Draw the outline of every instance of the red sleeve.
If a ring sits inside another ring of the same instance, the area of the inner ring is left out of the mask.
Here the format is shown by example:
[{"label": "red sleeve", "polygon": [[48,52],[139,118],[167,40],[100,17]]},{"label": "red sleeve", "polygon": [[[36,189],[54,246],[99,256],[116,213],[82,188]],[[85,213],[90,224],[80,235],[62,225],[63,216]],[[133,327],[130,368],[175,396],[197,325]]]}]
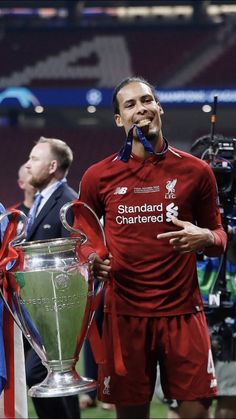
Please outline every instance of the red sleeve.
[{"label": "red sleeve", "polygon": [[214,235],[215,241],[214,246],[209,247],[204,250],[204,254],[209,257],[212,257],[221,255],[226,249],[227,239],[227,235],[223,228],[223,227],[212,231],[213,235]]},{"label": "red sleeve", "polygon": [[100,198],[99,189],[99,183],[98,185],[99,179],[99,174],[94,166],[91,166],[85,173],[80,183],[79,194],[79,199],[84,202],[88,205],[94,210],[97,215],[99,219],[103,216],[103,206],[102,202]]}]

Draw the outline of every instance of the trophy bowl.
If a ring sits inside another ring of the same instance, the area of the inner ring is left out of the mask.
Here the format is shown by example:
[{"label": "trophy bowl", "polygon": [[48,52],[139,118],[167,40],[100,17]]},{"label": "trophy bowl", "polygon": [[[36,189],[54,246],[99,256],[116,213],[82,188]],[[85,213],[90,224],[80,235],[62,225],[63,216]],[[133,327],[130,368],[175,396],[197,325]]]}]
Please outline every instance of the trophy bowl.
[{"label": "trophy bowl", "polygon": [[43,364],[48,369],[48,374],[43,382],[30,388],[29,395],[35,397],[50,397],[67,396],[90,391],[96,389],[96,381],[80,376],[75,367],[78,360],[80,351],[91,320],[91,308],[94,295],[94,281],[89,268],[89,263],[81,262],[85,259],[80,258],[81,237],[64,238],[21,243],[14,246],[15,250],[21,255],[21,265],[12,268],[8,273],[10,291],[14,308],[14,318],[33,348],[41,359]]}]

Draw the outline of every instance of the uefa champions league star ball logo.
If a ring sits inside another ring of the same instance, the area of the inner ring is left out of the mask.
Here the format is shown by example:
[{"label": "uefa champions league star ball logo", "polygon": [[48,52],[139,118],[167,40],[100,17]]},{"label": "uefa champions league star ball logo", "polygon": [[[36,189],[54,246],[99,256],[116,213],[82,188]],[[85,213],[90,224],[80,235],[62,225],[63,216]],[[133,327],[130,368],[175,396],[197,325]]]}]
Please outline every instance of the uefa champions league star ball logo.
[{"label": "uefa champions league star ball logo", "polygon": [[57,289],[63,290],[67,288],[68,288],[69,282],[69,276],[65,274],[60,274],[56,276],[54,282]]},{"label": "uefa champions league star ball logo", "polygon": [[0,104],[12,100],[16,100],[20,106],[24,108],[28,108],[32,106],[36,107],[40,105],[40,103],[37,97],[32,93],[30,89],[22,87],[10,87],[3,90],[0,93]]}]

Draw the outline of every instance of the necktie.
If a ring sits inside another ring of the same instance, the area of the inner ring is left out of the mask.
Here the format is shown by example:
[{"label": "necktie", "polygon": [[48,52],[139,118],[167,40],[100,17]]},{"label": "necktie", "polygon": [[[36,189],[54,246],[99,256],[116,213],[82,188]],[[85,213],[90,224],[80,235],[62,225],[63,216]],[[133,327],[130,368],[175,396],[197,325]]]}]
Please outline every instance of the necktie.
[{"label": "necktie", "polygon": [[138,138],[141,143],[142,143],[145,150],[146,151],[153,155],[160,156],[162,156],[167,152],[168,148],[168,143],[166,139],[164,137],[164,146],[163,150],[159,153],[156,153],[153,149],[152,145],[151,144],[144,135],[141,129],[134,124],[130,129],[124,145],[119,152],[118,156],[118,160],[121,160],[127,163],[129,159],[131,154],[132,149],[133,137],[133,129],[136,128]]},{"label": "necktie", "polygon": [[40,193],[36,195],[35,199],[30,211],[29,216],[29,221],[27,229],[27,233],[28,235],[30,231],[36,217],[39,206],[43,197]]}]

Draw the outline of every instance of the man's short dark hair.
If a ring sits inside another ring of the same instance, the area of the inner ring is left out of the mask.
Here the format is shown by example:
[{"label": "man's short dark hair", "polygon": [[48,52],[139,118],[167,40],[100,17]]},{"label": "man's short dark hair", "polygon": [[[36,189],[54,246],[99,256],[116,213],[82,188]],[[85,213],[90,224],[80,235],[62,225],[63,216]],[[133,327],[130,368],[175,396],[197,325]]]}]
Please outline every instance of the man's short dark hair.
[{"label": "man's short dark hair", "polygon": [[41,136],[37,142],[37,144],[40,143],[46,143],[50,145],[52,155],[54,156],[58,163],[58,169],[63,173],[61,174],[66,175],[72,163],[73,159],[73,153],[70,147],[63,141],[59,139],[53,138],[49,138]]},{"label": "man's short dark hair", "polygon": [[119,104],[117,99],[117,95],[118,93],[124,86],[129,84],[133,82],[137,82],[146,84],[151,90],[154,97],[157,103],[159,101],[157,95],[156,91],[154,86],[147,81],[147,80],[140,76],[131,76],[133,77],[128,77],[122,80],[115,88],[113,92],[112,101],[114,114],[119,114]]}]

